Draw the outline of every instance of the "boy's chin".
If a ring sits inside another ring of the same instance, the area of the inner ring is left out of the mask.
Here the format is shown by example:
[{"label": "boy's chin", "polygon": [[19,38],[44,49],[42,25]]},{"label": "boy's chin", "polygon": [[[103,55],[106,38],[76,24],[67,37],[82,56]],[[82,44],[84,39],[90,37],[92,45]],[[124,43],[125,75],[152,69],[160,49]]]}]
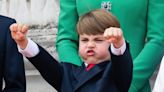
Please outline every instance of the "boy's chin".
[{"label": "boy's chin", "polygon": [[102,63],[102,62],[112,59],[109,57],[107,58],[106,58],[102,60],[93,58],[89,58],[83,61],[86,63],[89,64],[95,64]]},{"label": "boy's chin", "polygon": [[94,58],[89,58],[86,60],[84,60],[85,63],[90,64],[95,64],[100,63],[100,60],[98,60]]}]

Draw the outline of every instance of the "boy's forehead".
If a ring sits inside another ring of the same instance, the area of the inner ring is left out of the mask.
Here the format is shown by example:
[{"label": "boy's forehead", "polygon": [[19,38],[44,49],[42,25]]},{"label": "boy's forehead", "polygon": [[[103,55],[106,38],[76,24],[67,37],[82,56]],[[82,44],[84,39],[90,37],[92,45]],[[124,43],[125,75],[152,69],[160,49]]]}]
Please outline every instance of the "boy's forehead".
[{"label": "boy's forehead", "polygon": [[83,37],[103,37],[103,34],[96,34],[94,35],[90,34],[92,35],[85,34],[81,34],[78,36]]}]

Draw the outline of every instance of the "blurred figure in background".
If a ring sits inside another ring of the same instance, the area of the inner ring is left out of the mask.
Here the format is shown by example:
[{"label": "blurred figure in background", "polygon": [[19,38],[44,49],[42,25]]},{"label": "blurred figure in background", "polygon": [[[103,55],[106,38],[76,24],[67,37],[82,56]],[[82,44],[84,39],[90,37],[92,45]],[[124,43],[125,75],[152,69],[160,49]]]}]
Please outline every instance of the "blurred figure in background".
[{"label": "blurred figure in background", "polygon": [[[17,46],[14,40],[11,38],[10,29],[9,30],[10,25],[16,22],[15,20],[7,17],[3,16],[0,15],[0,92],[26,92],[26,87],[25,72],[23,60],[23,56],[18,52]],[[3,85],[3,81],[4,79],[4,83]]]}]

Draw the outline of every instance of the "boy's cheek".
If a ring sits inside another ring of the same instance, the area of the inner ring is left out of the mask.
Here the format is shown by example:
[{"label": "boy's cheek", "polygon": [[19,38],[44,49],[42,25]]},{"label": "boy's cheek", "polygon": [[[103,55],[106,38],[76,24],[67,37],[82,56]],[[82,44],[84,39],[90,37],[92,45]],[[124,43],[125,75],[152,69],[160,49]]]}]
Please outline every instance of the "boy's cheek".
[{"label": "boy's cheek", "polygon": [[81,48],[80,50],[79,48],[79,54],[81,57],[85,57],[85,50]]}]

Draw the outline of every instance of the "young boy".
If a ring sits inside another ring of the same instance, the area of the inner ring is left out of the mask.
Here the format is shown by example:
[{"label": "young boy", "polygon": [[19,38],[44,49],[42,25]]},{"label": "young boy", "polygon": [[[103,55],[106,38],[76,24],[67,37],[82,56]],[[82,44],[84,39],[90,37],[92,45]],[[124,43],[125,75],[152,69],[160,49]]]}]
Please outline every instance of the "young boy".
[{"label": "young boy", "polygon": [[77,66],[70,63],[59,63],[41,47],[25,37],[28,29],[27,26],[16,24],[14,24],[10,27],[13,38],[19,46],[19,51],[28,58],[33,65],[37,68],[45,80],[49,83],[59,92],[128,92],[130,85],[132,77],[132,59],[129,51],[126,47],[126,44],[119,24],[115,17],[108,12],[104,10],[94,10],[82,16],[79,20],[77,27],[77,31],[79,35],[79,53],[82,58],[84,62],[83,66]]}]

